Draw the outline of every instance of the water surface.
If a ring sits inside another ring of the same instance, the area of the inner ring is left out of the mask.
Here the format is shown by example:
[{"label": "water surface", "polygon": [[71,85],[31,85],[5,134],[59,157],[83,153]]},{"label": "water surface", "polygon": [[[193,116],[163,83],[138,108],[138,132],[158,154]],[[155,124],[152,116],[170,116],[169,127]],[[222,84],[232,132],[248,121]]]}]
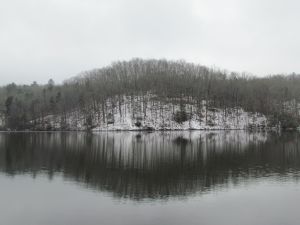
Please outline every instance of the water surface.
[{"label": "water surface", "polygon": [[119,225],[168,224],[172,225],[193,224],[221,225],[248,224],[297,224],[300,219],[300,186],[299,182],[300,168],[300,135],[296,133],[252,133],[241,131],[223,131],[213,132],[193,131],[191,132],[113,132],[89,134],[81,133],[0,133],[0,212],[1,224],[10,225],[63,225],[67,224],[78,225],[97,225]]}]

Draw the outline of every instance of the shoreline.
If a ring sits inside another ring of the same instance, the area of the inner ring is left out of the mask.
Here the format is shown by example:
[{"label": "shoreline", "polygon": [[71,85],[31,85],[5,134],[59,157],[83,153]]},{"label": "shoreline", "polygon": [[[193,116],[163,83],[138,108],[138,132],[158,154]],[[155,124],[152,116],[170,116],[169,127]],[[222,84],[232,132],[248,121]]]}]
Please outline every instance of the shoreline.
[{"label": "shoreline", "polygon": [[4,130],[0,130],[0,133],[56,133],[60,132],[62,133],[66,132],[91,133],[95,133],[114,132],[150,132],[148,133],[155,132],[175,132],[184,131],[188,132],[199,131],[207,132],[224,131],[239,131],[260,132],[279,132],[283,131],[288,132],[299,131],[296,129],[271,129],[273,128],[265,129],[240,129],[236,128],[238,129],[161,129],[157,130],[141,129],[131,129],[115,130],[111,129],[105,130],[10,130],[12,131]]}]

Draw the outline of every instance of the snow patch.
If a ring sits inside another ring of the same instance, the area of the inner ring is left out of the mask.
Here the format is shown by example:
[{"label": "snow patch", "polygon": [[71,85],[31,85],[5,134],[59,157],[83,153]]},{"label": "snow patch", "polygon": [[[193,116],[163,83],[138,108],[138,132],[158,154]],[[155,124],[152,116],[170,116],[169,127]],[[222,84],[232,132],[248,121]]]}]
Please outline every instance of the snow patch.
[{"label": "snow patch", "polygon": [[267,119],[263,114],[246,112],[242,108],[220,109],[207,106],[205,101],[198,103],[191,100],[183,104],[178,101],[169,102],[160,100],[154,96],[149,95],[147,96],[126,96],[113,98],[109,99],[103,104],[97,108],[91,107],[84,112],[79,110],[69,112],[64,115],[49,115],[37,121],[31,121],[32,125],[37,129],[52,130],[81,130],[104,131],[131,130],[238,130],[253,129],[257,130],[267,128]]}]

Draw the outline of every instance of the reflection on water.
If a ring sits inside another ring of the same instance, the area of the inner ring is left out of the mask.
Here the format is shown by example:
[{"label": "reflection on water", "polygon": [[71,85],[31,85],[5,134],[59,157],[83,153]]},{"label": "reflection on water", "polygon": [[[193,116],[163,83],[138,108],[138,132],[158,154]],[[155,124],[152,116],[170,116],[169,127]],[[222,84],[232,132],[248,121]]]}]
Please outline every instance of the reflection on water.
[{"label": "reflection on water", "polygon": [[192,194],[224,189],[231,185],[237,185],[241,183],[269,177],[276,179],[298,180],[300,166],[299,133],[284,133],[280,135],[272,133],[253,133],[238,131],[208,133],[197,131],[191,132],[113,132],[92,134],[82,133],[0,133],[0,172],[13,177],[18,174],[30,174],[34,177],[41,173],[46,173],[51,180],[55,176],[63,176],[63,178],[100,192],[105,190],[118,198],[129,198],[134,200],[151,199],[157,199],[187,196]]}]

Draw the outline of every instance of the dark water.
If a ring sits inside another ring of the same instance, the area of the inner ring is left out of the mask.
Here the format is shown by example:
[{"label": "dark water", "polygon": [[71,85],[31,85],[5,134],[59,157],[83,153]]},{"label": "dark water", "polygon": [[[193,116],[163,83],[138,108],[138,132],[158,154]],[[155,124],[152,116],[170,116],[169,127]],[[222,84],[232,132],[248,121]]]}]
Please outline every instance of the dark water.
[{"label": "dark water", "polygon": [[0,224],[9,225],[124,225],[151,225],[155,224],[168,225],[188,225],[196,224],[219,225],[276,224],[281,225],[300,224],[300,133],[290,133],[275,134],[269,133],[252,133],[237,131],[208,133],[195,131],[193,132],[165,132],[143,133],[130,132],[89,134],[81,133],[0,133]]}]

